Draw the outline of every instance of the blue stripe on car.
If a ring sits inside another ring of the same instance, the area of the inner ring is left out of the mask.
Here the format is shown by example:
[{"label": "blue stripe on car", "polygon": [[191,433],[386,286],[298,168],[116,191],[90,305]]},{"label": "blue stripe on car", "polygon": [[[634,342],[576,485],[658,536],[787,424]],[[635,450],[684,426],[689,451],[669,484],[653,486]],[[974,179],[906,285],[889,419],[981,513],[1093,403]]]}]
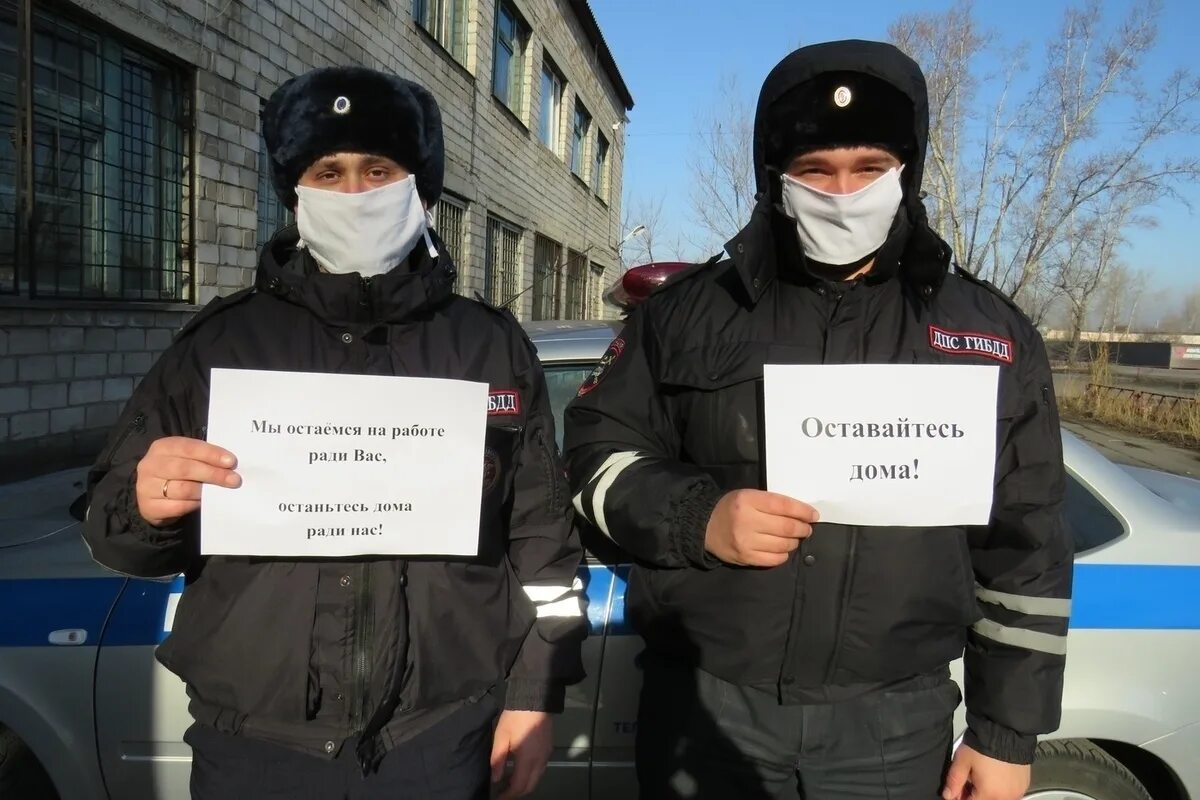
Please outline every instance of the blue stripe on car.
[{"label": "blue stripe on car", "polygon": [[15,647],[50,646],[49,635],[53,630],[78,629],[86,632],[85,644],[96,645],[113,604],[127,579],[118,577],[96,578],[22,579],[0,581],[0,646]]},{"label": "blue stripe on car", "polygon": [[629,571],[631,567],[622,564],[616,571],[614,581],[614,598],[611,607],[608,622],[610,635],[631,635],[635,633],[625,614]]},{"label": "blue stripe on car", "polygon": [[[0,619],[0,647],[50,646],[49,632],[64,629],[85,629],[88,645],[96,645],[103,630],[105,646],[156,645],[168,635],[164,625],[169,596],[183,591],[183,579],[152,581],[107,576],[98,578],[25,579],[0,580],[0,607],[7,611]],[[1200,630],[1200,566],[1076,564],[1071,628],[1078,630]],[[629,566],[591,565],[580,570],[588,600],[588,620],[592,634],[629,635],[634,634],[624,612]]]},{"label": "blue stripe on car", "polygon": [[150,643],[158,644],[165,639],[169,632],[165,618],[170,593],[182,593],[185,580],[180,576],[171,581],[130,580],[104,634],[103,645],[140,645]]},{"label": "blue stripe on car", "polygon": [[587,612],[590,631],[592,635],[597,635],[603,632],[606,619],[606,614],[614,587],[616,582],[614,572],[611,568],[600,566],[593,566],[580,569],[580,575],[585,582],[586,589],[585,593],[588,601]]},{"label": "blue stripe on car", "polygon": [[1200,566],[1091,564],[1077,564],[1075,568],[1071,627],[1077,629],[1149,629],[1200,630]]}]

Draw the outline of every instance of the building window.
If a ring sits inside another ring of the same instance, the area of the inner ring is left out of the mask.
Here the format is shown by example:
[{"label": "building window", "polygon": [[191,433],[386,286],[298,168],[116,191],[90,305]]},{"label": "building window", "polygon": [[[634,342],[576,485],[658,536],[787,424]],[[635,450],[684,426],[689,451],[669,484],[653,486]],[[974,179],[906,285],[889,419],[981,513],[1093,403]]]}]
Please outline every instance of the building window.
[{"label": "building window", "polygon": [[563,91],[565,82],[547,55],[543,65],[541,88],[541,111],[539,123],[539,132],[542,143],[556,155],[561,157],[560,139],[562,122],[561,118]]},{"label": "building window", "polygon": [[[0,143],[0,291],[45,297],[182,302],[191,298],[187,253],[190,240],[190,146],[188,87],[184,72],[113,37],[39,7],[32,14],[33,53],[23,51],[14,3],[0,1],[0,127],[15,134],[27,112],[32,118],[32,137],[4,135]],[[15,88],[22,61],[32,73],[31,109]],[[30,213],[23,220],[17,213],[22,197]]]},{"label": "building window", "polygon": [[573,173],[582,179],[584,178],[585,160],[585,150],[586,142],[591,123],[591,117],[581,103],[577,99],[575,108],[571,147],[571,168]]},{"label": "building window", "polygon": [[566,319],[586,319],[589,311],[588,298],[588,264],[585,254],[570,249],[568,259],[565,285]]},{"label": "building window", "polygon": [[519,293],[520,269],[519,250],[521,230],[497,218],[489,216],[487,232],[487,254],[485,266],[485,298],[490,302],[497,305],[503,305],[509,302]]},{"label": "building window", "polygon": [[467,0],[413,0],[413,19],[461,64],[465,65],[467,57]]},{"label": "building window", "polygon": [[499,2],[497,9],[495,44],[494,50],[493,89],[495,96],[517,115],[521,116],[522,104],[522,89],[524,78],[525,49],[529,38],[529,28],[521,19],[511,5],[505,2]]},{"label": "building window", "polygon": [[598,134],[596,148],[592,168],[591,183],[594,193],[603,200],[607,198],[607,163],[609,144],[603,135]]},{"label": "building window", "polygon": [[559,318],[559,296],[562,272],[562,247],[554,241],[538,235],[535,240],[534,265],[534,277],[532,291],[533,308],[532,313],[532,320],[545,320]]},{"label": "building window", "polygon": [[450,256],[458,267],[458,275],[456,279],[456,290],[461,285],[462,275],[462,260],[465,254],[466,206],[457,200],[443,194],[436,205],[435,220],[435,228]]},{"label": "building window", "polygon": [[292,214],[279,198],[274,188],[269,160],[265,145],[260,136],[260,147],[258,157],[257,238],[257,246],[261,250],[280,229],[291,223]]}]

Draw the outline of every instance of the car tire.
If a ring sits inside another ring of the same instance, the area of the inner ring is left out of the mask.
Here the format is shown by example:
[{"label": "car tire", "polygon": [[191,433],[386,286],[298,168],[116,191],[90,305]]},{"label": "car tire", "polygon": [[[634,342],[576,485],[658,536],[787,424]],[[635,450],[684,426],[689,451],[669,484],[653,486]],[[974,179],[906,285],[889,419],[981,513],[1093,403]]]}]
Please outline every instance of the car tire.
[{"label": "car tire", "polygon": [[58,796],[51,780],[33,753],[17,735],[8,729],[0,728],[0,797],[4,800],[57,800]]},{"label": "car tire", "polygon": [[1043,742],[1038,747],[1030,788],[1026,795],[1026,800],[1152,800],[1151,796],[1134,775],[1107,752],[1090,741],[1080,739]]}]

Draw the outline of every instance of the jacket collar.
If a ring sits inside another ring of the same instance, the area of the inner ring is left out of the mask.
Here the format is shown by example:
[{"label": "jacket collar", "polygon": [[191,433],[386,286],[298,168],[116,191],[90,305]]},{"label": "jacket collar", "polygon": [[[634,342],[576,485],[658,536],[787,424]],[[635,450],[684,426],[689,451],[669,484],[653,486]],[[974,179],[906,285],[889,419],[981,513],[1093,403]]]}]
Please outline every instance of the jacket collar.
[{"label": "jacket collar", "polygon": [[306,308],[323,321],[338,325],[371,325],[403,322],[441,305],[452,295],[456,269],[443,243],[430,231],[438,251],[437,258],[431,257],[423,243],[419,243],[406,262],[384,274],[365,279],[357,274],[332,274],[321,272],[308,252],[297,247],[299,236],[293,224],[281,230],[262,251],[256,278],[256,286],[259,291],[267,292]]}]

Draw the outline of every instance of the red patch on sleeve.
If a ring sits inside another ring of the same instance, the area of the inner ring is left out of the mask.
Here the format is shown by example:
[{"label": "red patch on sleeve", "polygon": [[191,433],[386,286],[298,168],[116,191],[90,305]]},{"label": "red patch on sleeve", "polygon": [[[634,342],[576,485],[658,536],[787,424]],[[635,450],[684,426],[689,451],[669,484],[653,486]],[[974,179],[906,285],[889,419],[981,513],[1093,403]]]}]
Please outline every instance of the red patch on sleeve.
[{"label": "red patch on sleeve", "polygon": [[488,416],[519,416],[521,412],[520,396],[517,391],[505,390],[490,391],[488,398]]},{"label": "red patch on sleeve", "polygon": [[953,355],[973,355],[986,357],[1008,364],[1014,363],[1014,343],[1009,339],[992,334],[950,331],[931,325],[929,325],[929,341],[931,348]]}]

